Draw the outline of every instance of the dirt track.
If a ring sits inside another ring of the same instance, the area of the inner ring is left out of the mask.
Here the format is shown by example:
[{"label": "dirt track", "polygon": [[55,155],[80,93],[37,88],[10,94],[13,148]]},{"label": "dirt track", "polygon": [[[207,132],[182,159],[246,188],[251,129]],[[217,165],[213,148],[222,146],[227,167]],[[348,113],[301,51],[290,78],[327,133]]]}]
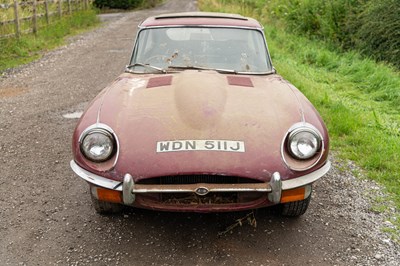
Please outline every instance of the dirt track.
[{"label": "dirt track", "polygon": [[68,45],[46,55],[40,60],[29,65],[9,72],[0,79],[0,265],[152,265],[371,265],[397,265],[400,260],[400,248],[381,232],[382,227],[393,227],[384,215],[371,211],[371,202],[368,195],[381,195],[379,186],[355,179],[351,174],[353,165],[334,162],[334,168],[325,178],[317,183],[309,211],[299,219],[289,219],[275,216],[267,211],[255,211],[256,229],[246,223],[223,235],[217,235],[248,213],[208,214],[198,214],[164,213],[129,209],[120,215],[112,216],[99,216],[92,210],[87,184],[74,175],[69,166],[71,155],[70,142],[73,129],[77,120],[64,118],[65,114],[81,111],[96,94],[122,72],[130,54],[137,24],[147,16],[162,13],[195,10],[195,1],[172,0],[157,9],[120,14],[103,15],[104,26],[92,32],[73,38]]}]

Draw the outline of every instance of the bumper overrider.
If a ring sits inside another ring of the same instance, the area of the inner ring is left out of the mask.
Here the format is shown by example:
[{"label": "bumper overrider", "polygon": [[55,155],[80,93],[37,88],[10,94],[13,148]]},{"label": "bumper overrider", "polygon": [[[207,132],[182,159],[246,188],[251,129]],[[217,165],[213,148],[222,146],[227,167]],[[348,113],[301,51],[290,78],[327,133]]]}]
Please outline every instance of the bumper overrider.
[{"label": "bumper overrider", "polygon": [[[199,196],[204,196],[209,193],[232,192],[256,192],[267,193],[269,201],[273,204],[288,202],[307,198],[310,193],[310,189],[305,189],[328,172],[332,164],[328,160],[325,165],[313,172],[293,179],[282,181],[279,172],[274,172],[269,183],[249,183],[227,184],[212,184],[208,183],[186,184],[166,184],[162,185],[146,184],[135,184],[133,178],[129,173],[125,174],[123,182],[109,179],[103,177],[92,173],[82,168],[76,164],[74,160],[71,160],[70,165],[73,171],[80,177],[89,183],[94,187],[108,191],[109,195],[105,197],[106,200],[127,205],[134,205],[136,199],[136,195],[150,193],[194,193]],[[112,197],[112,193],[117,196]]]}]

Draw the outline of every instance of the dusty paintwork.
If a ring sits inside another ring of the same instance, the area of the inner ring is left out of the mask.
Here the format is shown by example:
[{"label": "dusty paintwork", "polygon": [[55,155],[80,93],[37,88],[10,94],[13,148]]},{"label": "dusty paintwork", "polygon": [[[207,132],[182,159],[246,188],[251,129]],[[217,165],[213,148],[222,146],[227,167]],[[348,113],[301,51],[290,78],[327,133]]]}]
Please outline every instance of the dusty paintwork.
[{"label": "dusty paintwork", "polygon": [[[318,113],[309,101],[292,85],[277,74],[259,75],[240,75],[220,73],[212,70],[183,70],[157,74],[139,74],[125,73],[120,76],[94,99],[80,119],[73,136],[73,145],[74,161],[80,167],[96,175],[116,181],[123,182],[125,174],[131,174],[134,183],[143,183],[147,179],[168,176],[193,175],[231,176],[247,179],[258,184],[250,186],[268,187],[273,173],[279,172],[281,181],[294,179],[315,172],[327,163],[329,140],[326,127]],[[242,194],[240,201],[229,204],[200,204],[194,205],[164,204],[159,202],[160,195],[153,193],[136,195],[133,206],[162,210],[189,211],[219,211],[240,210],[273,205],[266,193],[261,194]],[[118,151],[109,161],[102,163],[94,163],[85,158],[80,151],[79,139],[84,130],[97,123],[106,125],[114,131],[118,141]],[[307,160],[297,160],[290,157],[283,145],[289,129],[298,122],[305,122],[314,126],[322,134],[323,144],[317,155]],[[160,26],[156,23],[173,23],[174,18],[157,20],[153,18],[145,21],[141,27]],[[238,24],[259,28],[259,24],[251,20],[228,20],[232,27]],[[204,19],[190,22],[191,18],[179,19],[179,23],[204,23]],[[219,25],[225,19],[209,20]],[[307,169],[304,171],[296,171],[292,169]],[[200,188],[196,186],[188,185],[193,189]]]},{"label": "dusty paintwork", "polygon": [[[141,23],[138,27],[158,27],[174,25],[186,25],[184,26],[193,25],[223,26],[236,27],[241,27],[256,28],[261,29],[262,27],[259,22],[251,18],[246,18],[239,15],[231,14],[220,13],[198,12],[185,12],[187,13],[170,14],[153,17],[148,18]],[[203,15],[199,18],[199,13]]]},{"label": "dusty paintwork", "polygon": [[[268,182],[271,172],[280,171],[284,179],[296,177],[296,173],[289,171],[279,155],[282,141],[288,130],[294,123],[302,121],[304,113],[304,119],[326,135],[326,129],[310,104],[301,94],[278,75],[262,76],[248,76],[255,87],[233,86],[228,84],[227,76],[213,72],[187,71],[172,75],[172,85],[146,88],[149,79],[155,76],[123,74],[108,88],[103,92],[86,112],[74,135],[76,140],[86,127],[97,122],[99,112],[99,122],[109,125],[116,133],[120,141],[120,157],[114,170],[108,176],[116,180],[122,180],[123,175],[129,171],[137,180],[149,177],[189,173],[220,173],[254,178]],[[240,140],[245,142],[246,154],[236,154],[212,151],[184,152],[172,155],[155,153],[157,141],[179,140],[191,140],[194,139]],[[77,161],[81,166],[88,167],[80,155],[78,142],[74,141]],[[322,160],[317,168],[326,161]]]}]

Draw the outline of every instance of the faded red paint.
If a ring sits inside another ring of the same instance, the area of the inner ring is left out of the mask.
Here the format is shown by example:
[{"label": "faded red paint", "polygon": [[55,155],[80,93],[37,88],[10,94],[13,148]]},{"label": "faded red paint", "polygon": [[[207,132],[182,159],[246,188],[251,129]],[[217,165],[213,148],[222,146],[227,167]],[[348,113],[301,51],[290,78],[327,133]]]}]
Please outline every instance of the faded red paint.
[{"label": "faded red paint", "polygon": [[[86,169],[115,180],[122,180],[124,173],[130,173],[136,181],[152,177],[185,174],[220,174],[253,178],[264,182],[269,181],[271,174],[276,171],[280,172],[283,180],[294,178],[317,169],[323,165],[327,158],[327,149],[322,159],[315,167],[305,172],[290,171],[283,161],[280,153],[282,141],[290,127],[301,120],[303,111],[306,121],[314,125],[324,135],[325,147],[329,146],[326,128],[317,112],[301,93],[277,75],[263,76],[246,76],[255,86],[250,90],[246,87],[229,85],[225,75],[210,71],[200,71],[196,70],[173,74],[171,85],[146,89],[146,81],[142,87],[132,90],[132,83],[125,80],[145,80],[164,76],[123,74],[94,101],[83,116],[74,134],[74,152],[77,163]],[[103,102],[100,113],[100,122],[109,125],[117,134],[120,144],[119,159],[114,169],[104,172],[101,167],[84,159],[80,152],[77,140],[82,131],[90,125],[95,123],[101,102]],[[191,139],[232,140],[240,140],[245,142],[247,152],[243,153],[208,151],[187,151],[160,153],[155,152],[157,141],[178,140],[193,140]],[[308,161],[299,161],[302,165],[307,165]]]},{"label": "faded red paint", "polygon": [[172,84],[172,76],[160,76],[162,77],[157,77],[151,78],[148,80],[147,87],[148,88],[158,87],[163,86],[167,86]]},{"label": "faded red paint", "polygon": [[[122,181],[125,174],[129,173],[139,187],[148,179],[155,177],[201,174],[240,177],[266,185],[274,172],[279,172],[283,180],[289,180],[312,172],[322,167],[327,161],[329,146],[329,139],[326,127],[317,111],[301,92],[279,75],[225,75],[215,71],[197,70],[184,70],[171,74],[123,74],[104,90],[91,102],[79,121],[73,136],[73,150],[75,162],[83,168],[93,173],[113,180]],[[298,122],[307,122],[319,130],[323,137],[324,147],[321,158],[312,168],[305,171],[293,171],[284,162],[283,155],[298,168],[305,168],[314,164],[315,158],[300,161],[292,159],[281,146],[289,129]],[[158,210],[202,212],[244,210],[272,205],[266,193],[253,198],[240,193],[236,202],[220,204],[185,204],[161,202],[159,193],[137,194],[133,206]],[[177,16],[151,17],[142,22],[141,27],[180,26],[220,26],[253,28],[261,31],[262,27],[256,20],[233,15],[204,13],[182,13]],[[94,163],[84,158],[79,149],[79,137],[86,128],[97,123],[103,123],[112,128],[118,138],[119,152],[110,160],[103,163]],[[157,143],[180,140],[214,140],[222,146],[226,140],[244,144],[245,152],[205,150],[193,150],[166,152],[157,152]]]},{"label": "faded red paint", "polygon": [[235,76],[228,76],[227,78],[229,86],[230,85],[240,86],[249,87],[254,87],[252,82],[250,78],[249,77]]},{"label": "faded red paint", "polygon": [[[220,17],[218,17],[218,13],[208,13],[204,12],[200,13],[194,12],[189,12],[185,13],[180,13],[179,17],[170,16],[166,17],[158,16],[160,17],[150,17],[143,21],[139,26],[144,27],[175,26],[183,25],[186,26],[198,26],[202,25],[213,26],[244,27],[249,28],[261,29],[262,27],[259,22],[251,18],[239,17],[235,15],[224,14],[220,14]],[[182,17],[182,14],[186,14],[187,15]]]}]

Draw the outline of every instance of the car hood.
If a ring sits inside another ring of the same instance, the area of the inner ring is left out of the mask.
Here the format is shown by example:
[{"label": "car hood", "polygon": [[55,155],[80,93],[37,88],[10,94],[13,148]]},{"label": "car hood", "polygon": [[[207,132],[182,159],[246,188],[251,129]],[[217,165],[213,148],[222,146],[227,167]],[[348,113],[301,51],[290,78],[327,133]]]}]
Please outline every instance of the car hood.
[{"label": "car hood", "polygon": [[[179,73],[158,75],[143,75],[123,74],[93,101],[79,123],[76,134],[80,134],[86,127],[96,122],[105,124],[113,129],[118,139],[119,147],[118,159],[113,170],[113,179],[120,179],[126,173],[130,173],[137,180],[159,176],[186,174],[213,174],[241,176],[267,181],[274,171],[279,171],[284,179],[291,178],[296,174],[290,171],[282,159],[281,152],[282,142],[290,127],[294,124],[309,119],[323,134],[326,130],[317,112],[301,93],[278,75],[258,76],[226,75],[211,71],[187,70]],[[207,143],[214,148],[208,150],[203,146]]]}]

